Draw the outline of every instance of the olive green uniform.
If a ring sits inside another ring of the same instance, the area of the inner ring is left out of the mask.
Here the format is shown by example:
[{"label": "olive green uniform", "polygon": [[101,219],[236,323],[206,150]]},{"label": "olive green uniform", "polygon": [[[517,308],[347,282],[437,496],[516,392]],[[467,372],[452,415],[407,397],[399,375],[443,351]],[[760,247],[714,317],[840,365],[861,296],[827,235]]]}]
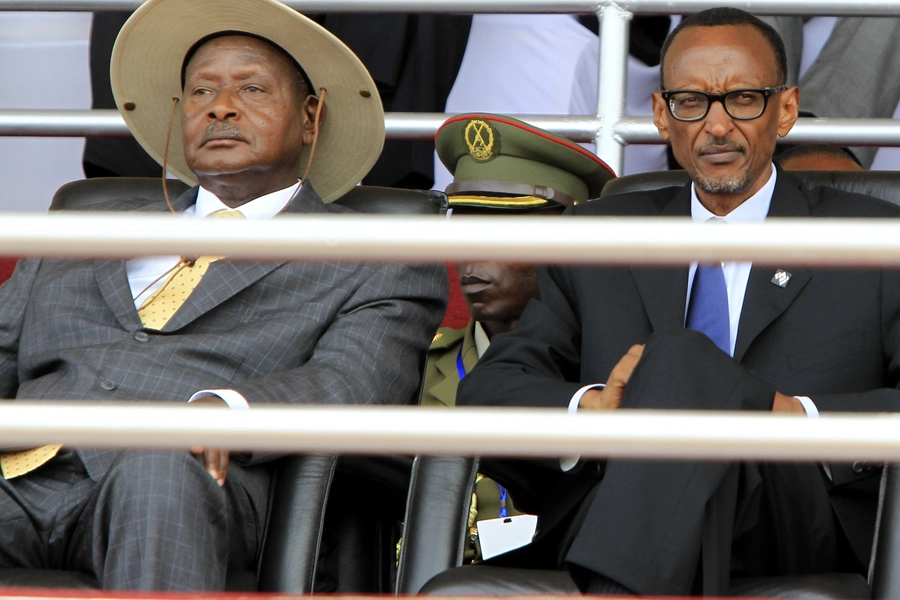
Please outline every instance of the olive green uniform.
[{"label": "olive green uniform", "polygon": [[[475,321],[470,321],[466,328],[458,330],[442,327],[435,336],[428,353],[422,397],[420,402],[421,406],[435,406],[454,407],[456,400],[456,393],[460,380],[457,360],[461,356],[464,370],[467,374],[477,364],[478,356],[474,337]],[[476,560],[480,558],[480,552],[477,548],[473,525],[478,520],[499,518],[501,506],[501,493],[499,485],[493,480],[479,475],[476,482],[472,505],[470,509],[470,543],[466,553],[467,559]],[[505,504],[508,516],[523,514],[515,508],[511,499],[508,495]]]}]

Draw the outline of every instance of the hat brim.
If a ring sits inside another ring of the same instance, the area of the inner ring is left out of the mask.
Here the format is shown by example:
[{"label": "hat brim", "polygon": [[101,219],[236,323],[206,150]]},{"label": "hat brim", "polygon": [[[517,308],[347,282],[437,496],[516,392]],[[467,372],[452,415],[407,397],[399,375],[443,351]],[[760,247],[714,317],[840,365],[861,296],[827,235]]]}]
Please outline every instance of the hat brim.
[{"label": "hat brim", "polygon": [[[230,31],[249,33],[269,40],[289,53],[304,70],[317,93],[320,88],[326,88],[326,115],[319,134],[314,159],[307,177],[325,202],[332,202],[359,183],[378,159],[384,144],[384,112],[376,86],[366,68],[354,53],[336,37],[313,21],[275,0],[150,0],[137,9],[120,31],[113,50],[110,73],[113,93],[120,112],[134,137],[155,160],[162,165],[173,98],[182,99],[181,68],[186,55],[196,42],[215,33]],[[180,109],[176,109],[166,167],[168,171],[186,183],[195,185],[197,180],[186,164],[183,152]],[[298,177],[306,164],[307,146],[298,162]]]}]

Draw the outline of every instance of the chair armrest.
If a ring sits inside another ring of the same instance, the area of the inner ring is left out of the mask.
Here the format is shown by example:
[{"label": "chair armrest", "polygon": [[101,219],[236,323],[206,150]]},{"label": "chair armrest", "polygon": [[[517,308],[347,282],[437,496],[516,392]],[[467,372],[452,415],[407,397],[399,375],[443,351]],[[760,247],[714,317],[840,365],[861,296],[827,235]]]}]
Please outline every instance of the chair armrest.
[{"label": "chair armrest", "polygon": [[326,506],[337,462],[337,456],[316,454],[303,456],[289,456],[280,460],[273,481],[268,523],[259,565],[259,591],[298,594],[312,594],[322,535]]},{"label": "chair armrest", "polygon": [[473,488],[478,469],[478,459],[461,457],[431,457],[419,456],[414,461],[410,485],[395,588],[397,594],[415,594],[434,575],[462,564],[468,525],[469,507]]}]

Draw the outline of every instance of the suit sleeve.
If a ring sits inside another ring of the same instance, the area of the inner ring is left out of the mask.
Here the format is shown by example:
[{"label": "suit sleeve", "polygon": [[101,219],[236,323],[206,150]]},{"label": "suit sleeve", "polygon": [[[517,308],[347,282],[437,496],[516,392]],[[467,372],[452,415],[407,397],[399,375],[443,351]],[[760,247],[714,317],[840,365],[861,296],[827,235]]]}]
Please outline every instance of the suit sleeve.
[{"label": "suit sleeve", "polygon": [[41,261],[36,259],[23,259],[18,262],[11,278],[0,286],[0,398],[16,398],[18,385],[18,365],[19,345],[29,298]]},{"label": "suit sleeve", "polygon": [[251,403],[408,404],[416,401],[426,352],[443,315],[447,294],[446,270],[441,266],[411,266],[392,264],[362,266],[369,274],[349,295],[317,342],[309,360],[296,368],[244,382],[233,387]]},{"label": "suit sleeve", "polygon": [[583,385],[579,383],[581,338],[581,325],[566,268],[551,267],[538,269],[541,301],[531,299],[514,331],[494,337],[488,350],[471,373],[460,384],[457,405],[524,406],[566,408],[572,396]]},{"label": "suit sleeve", "polygon": [[900,272],[894,269],[882,271],[881,327],[883,334],[882,340],[885,366],[885,387],[862,392],[825,394],[818,394],[810,396],[820,412],[900,412]]}]

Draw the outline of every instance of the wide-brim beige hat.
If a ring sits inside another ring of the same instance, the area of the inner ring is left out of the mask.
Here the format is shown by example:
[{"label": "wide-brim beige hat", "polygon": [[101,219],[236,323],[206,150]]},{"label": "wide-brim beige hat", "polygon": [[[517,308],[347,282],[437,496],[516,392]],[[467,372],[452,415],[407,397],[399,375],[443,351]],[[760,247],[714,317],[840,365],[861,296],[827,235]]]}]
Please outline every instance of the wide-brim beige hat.
[{"label": "wide-brim beige hat", "polygon": [[[182,99],[181,70],[186,54],[200,40],[218,32],[246,32],[269,40],[289,53],[305,71],[316,93],[321,87],[326,89],[326,115],[319,134],[313,162],[307,177],[325,202],[334,201],[358,183],[369,171],[379,156],[384,145],[384,112],[376,86],[366,68],[354,53],[335,36],[303,15],[275,0],[148,0],[130,17],[118,35],[111,59],[111,84],[117,106],[131,132],[147,152],[162,165],[173,98]],[[166,169],[184,182],[195,185],[197,181],[185,162],[182,144],[181,116],[179,107],[175,115]],[[298,164],[298,177],[307,164],[307,146]]]}]

